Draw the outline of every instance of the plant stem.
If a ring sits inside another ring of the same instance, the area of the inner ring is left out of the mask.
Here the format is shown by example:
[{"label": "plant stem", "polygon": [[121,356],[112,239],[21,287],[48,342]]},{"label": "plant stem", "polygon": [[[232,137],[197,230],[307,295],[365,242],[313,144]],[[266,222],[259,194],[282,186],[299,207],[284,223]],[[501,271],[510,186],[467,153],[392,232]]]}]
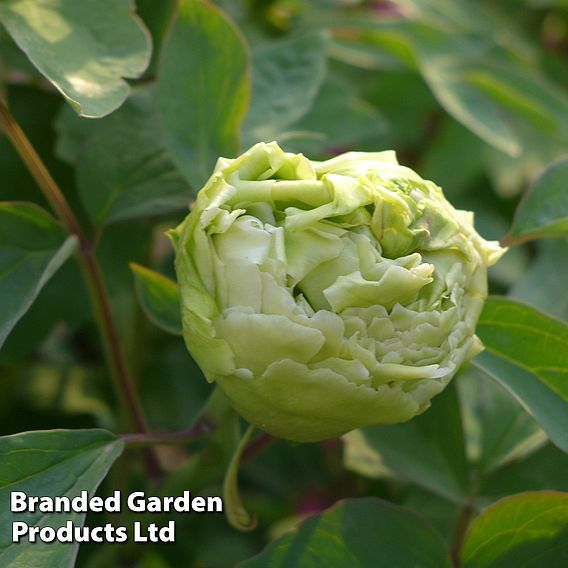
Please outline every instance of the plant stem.
[{"label": "plant stem", "polygon": [[460,568],[461,564],[461,552],[468,528],[476,511],[475,505],[479,484],[480,472],[475,469],[472,480],[471,492],[464,504],[458,519],[451,546],[451,556],[453,568]]},{"label": "plant stem", "polygon": [[[203,420],[186,430],[174,432],[152,433],[138,433],[124,434],[121,437],[127,448],[145,448],[160,445],[181,445],[188,444],[209,434],[215,429],[215,425],[205,420]],[[272,446],[278,439],[267,433],[262,432],[258,437],[247,444],[242,453],[241,459],[241,463],[248,462]]]},{"label": "plant stem", "polygon": [[77,237],[81,247],[89,247],[89,243],[78,221],[58,186],[26,136],[3,102],[0,102],[0,126],[10,141],[38,185],[44,196],[49,203],[59,219],[64,225],[69,233]]},{"label": "plant stem", "polygon": [[119,392],[128,411],[130,421],[137,432],[143,433],[147,431],[146,421],[131,378],[128,371],[116,330],[107,293],[97,261],[91,250],[87,249],[78,257],[89,290],[92,303],[94,308],[106,354]]},{"label": "plant stem", "polygon": [[[127,411],[129,420],[136,431],[144,434],[147,430],[144,414],[127,367],[116,330],[108,295],[94,251],[94,246],[86,236],[79,222],[60,189],[31,143],[4,103],[0,101],[0,126],[25,164],[48,202],[68,233],[77,237],[79,244],[78,259],[89,293],[108,361],[117,390]],[[154,478],[160,469],[156,458],[146,455],[148,470]]]},{"label": "plant stem", "polygon": [[210,433],[215,428],[208,421],[203,420],[186,430],[175,432],[153,433],[141,433],[125,434],[121,437],[127,447],[144,447],[158,445],[179,445],[191,442],[202,437]]},{"label": "plant stem", "polygon": [[460,568],[461,564],[461,550],[464,542],[465,536],[475,510],[472,502],[467,502],[462,509],[458,520],[451,547],[451,556],[453,568]]},{"label": "plant stem", "polygon": [[277,440],[275,437],[263,431],[257,438],[253,440],[246,446],[244,450],[241,458],[241,462],[245,462],[251,460],[264,451],[272,446]]}]

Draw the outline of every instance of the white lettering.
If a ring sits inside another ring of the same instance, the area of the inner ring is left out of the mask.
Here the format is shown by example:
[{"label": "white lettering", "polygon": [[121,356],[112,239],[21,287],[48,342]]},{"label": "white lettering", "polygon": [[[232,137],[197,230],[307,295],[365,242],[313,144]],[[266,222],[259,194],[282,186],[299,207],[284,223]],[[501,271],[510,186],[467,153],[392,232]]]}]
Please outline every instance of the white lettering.
[{"label": "white lettering", "polygon": [[11,500],[10,511],[15,513],[18,512],[23,512],[27,510],[27,504],[26,497],[27,497],[26,493],[19,491],[11,492]]},{"label": "white lettering", "polygon": [[[80,495],[75,497],[71,499],[68,497],[55,497],[55,511],[60,512],[70,512],[69,509],[71,509],[76,512],[87,512],[89,507],[88,496],[88,492],[84,490],[80,492]],[[60,510],[59,507],[63,507],[63,511]],[[61,503],[57,502],[61,499]]]},{"label": "white lettering", "polygon": [[[40,512],[44,512],[46,513],[53,512],[54,510],[54,503],[52,499],[48,497],[42,497],[40,498],[39,499],[38,508]],[[30,503],[31,501],[34,498],[30,498]]]},{"label": "white lettering", "polygon": [[29,542],[35,542],[37,536],[40,531],[40,527],[31,526],[33,527],[29,527],[28,532],[29,536],[28,538]]},{"label": "white lettering", "polygon": [[104,541],[104,539],[99,534],[103,531],[103,527],[96,527],[91,530],[91,541],[99,543]]},{"label": "white lettering", "polygon": [[160,529],[159,534],[159,542],[175,542],[175,521],[169,521],[167,526]]},{"label": "white lettering", "polygon": [[134,542],[147,542],[148,538],[144,536],[142,536],[141,531],[141,523],[139,522],[134,522],[133,529],[134,527],[134,539],[133,537]]},{"label": "white lettering", "polygon": [[58,542],[67,543],[73,542],[76,537],[73,530],[73,525],[71,521],[67,521],[65,525],[57,530],[57,534],[56,539],[57,537]]},{"label": "white lettering", "polygon": [[202,497],[194,497],[192,501],[192,507],[195,512],[204,512],[205,508],[205,499]]},{"label": "white lettering", "polygon": [[98,497],[94,497],[90,499],[89,507],[90,511],[95,512],[102,512],[104,503],[102,498]]},{"label": "white lettering", "polygon": [[207,511],[210,512],[222,512],[223,510],[223,502],[220,496],[212,496],[207,498]]},{"label": "white lettering", "polygon": [[12,523],[12,542],[16,543],[20,541],[20,537],[21,537],[27,533],[29,528],[27,524],[24,522],[17,521]]},{"label": "white lettering", "polygon": [[121,508],[120,495],[120,491],[116,490],[113,494],[113,496],[108,497],[105,499],[105,503],[104,510],[107,512],[120,512]]},{"label": "white lettering", "polygon": [[44,527],[40,529],[40,531],[39,536],[40,540],[46,543],[49,543],[54,541],[56,537],[56,530],[51,527]]},{"label": "white lettering", "polygon": [[168,526],[160,527],[154,523],[150,523],[146,528],[143,535],[142,526],[140,522],[134,522],[134,542],[151,542],[155,543],[162,542],[175,542],[175,521],[169,521],[167,525]]},{"label": "white lettering", "polygon": [[128,540],[128,536],[127,532],[126,527],[122,526],[117,528],[116,529],[116,535],[115,542],[119,543],[123,543],[127,541]]},{"label": "white lettering", "polygon": [[145,512],[144,492],[134,492],[128,496],[127,503],[129,509],[133,512]]},{"label": "white lettering", "polygon": [[190,495],[190,491],[184,491],[182,496],[175,498],[173,502],[173,506],[175,511],[180,512],[191,512]]}]

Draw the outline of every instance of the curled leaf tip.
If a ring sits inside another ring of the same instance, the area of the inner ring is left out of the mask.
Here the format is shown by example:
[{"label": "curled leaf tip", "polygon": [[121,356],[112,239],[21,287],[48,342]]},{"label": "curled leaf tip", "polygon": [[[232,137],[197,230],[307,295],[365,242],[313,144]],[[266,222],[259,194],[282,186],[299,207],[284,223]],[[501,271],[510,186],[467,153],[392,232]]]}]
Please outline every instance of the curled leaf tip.
[{"label": "curled leaf tip", "polygon": [[223,490],[225,512],[228,523],[237,530],[244,532],[253,531],[257,525],[257,519],[249,514],[243,505],[240,497],[238,485],[238,472],[242,455],[251,437],[254,430],[254,426],[250,426],[241,439],[232,457],[224,479]]}]

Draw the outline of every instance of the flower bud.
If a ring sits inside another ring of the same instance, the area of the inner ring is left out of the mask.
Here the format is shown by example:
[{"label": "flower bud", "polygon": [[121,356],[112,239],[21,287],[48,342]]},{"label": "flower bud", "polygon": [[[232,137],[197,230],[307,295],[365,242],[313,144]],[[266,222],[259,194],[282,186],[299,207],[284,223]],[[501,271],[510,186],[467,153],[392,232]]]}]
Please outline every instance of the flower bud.
[{"label": "flower bud", "polygon": [[258,144],[237,159],[219,159],[214,173],[199,193],[192,211],[171,235],[176,249],[176,269],[181,295],[184,336],[188,349],[210,382],[215,380],[244,419],[273,435],[297,441],[315,441],[335,437],[360,426],[405,422],[428,408],[431,399],[445,387],[460,367],[482,349],[474,330],[487,293],[487,267],[497,261],[505,249],[480,237],[473,227],[473,213],[454,209],[436,185],[419,177],[413,170],[399,165],[393,151],[366,153],[350,152],[323,162],[310,161],[302,155],[286,153],[275,143]]}]

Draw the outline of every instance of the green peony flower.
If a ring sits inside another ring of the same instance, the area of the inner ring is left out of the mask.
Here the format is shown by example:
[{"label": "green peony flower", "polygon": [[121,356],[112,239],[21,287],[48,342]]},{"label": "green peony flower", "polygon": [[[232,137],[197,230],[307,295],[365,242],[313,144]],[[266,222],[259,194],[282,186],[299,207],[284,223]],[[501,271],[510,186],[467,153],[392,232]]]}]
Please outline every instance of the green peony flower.
[{"label": "green peony flower", "polygon": [[324,162],[309,161],[303,155],[286,153],[275,143],[260,143],[235,160],[220,158],[211,178],[199,193],[192,211],[171,235],[176,249],[176,268],[181,294],[184,335],[188,349],[209,381],[216,381],[238,412],[253,424],[274,435],[297,441],[315,441],[338,436],[357,427],[406,421],[427,409],[433,396],[441,392],[462,365],[483,349],[474,331],[487,291],[487,268],[505,252],[496,242],[487,242],[474,230],[472,213],[453,209],[438,186],[397,163],[394,152],[362,153],[350,152]]}]

